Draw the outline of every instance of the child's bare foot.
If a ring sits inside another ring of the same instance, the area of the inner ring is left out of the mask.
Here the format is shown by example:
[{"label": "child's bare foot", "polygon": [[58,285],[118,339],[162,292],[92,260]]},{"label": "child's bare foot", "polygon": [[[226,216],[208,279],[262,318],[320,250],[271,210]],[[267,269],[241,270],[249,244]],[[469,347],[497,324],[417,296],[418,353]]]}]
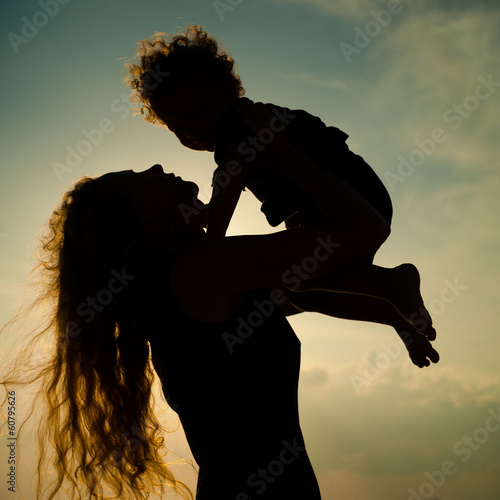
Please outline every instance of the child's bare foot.
[{"label": "child's bare foot", "polygon": [[429,313],[425,307],[420,292],[420,276],[416,267],[412,264],[407,263],[399,266],[391,270],[395,281],[395,292],[394,296],[390,301],[394,306],[415,328],[419,332],[424,335],[430,340],[436,339],[436,332],[432,325],[432,319]]},{"label": "child's bare foot", "polygon": [[414,364],[420,368],[430,365],[430,362],[437,363],[440,359],[437,351],[432,346],[428,339],[425,337],[410,324],[408,324],[408,328],[404,330],[397,330],[398,334],[403,341],[408,351],[410,358]]}]

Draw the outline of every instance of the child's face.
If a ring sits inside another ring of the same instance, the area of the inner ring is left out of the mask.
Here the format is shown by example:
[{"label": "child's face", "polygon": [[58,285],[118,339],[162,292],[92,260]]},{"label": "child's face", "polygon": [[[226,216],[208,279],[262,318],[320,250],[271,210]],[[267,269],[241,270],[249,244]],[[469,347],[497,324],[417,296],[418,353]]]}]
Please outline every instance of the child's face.
[{"label": "child's face", "polygon": [[183,145],[191,149],[201,151],[214,151],[217,121],[221,114],[236,98],[232,92],[224,85],[215,83],[202,76],[185,76],[174,89],[164,96],[151,98],[151,106],[154,112],[177,137]]}]

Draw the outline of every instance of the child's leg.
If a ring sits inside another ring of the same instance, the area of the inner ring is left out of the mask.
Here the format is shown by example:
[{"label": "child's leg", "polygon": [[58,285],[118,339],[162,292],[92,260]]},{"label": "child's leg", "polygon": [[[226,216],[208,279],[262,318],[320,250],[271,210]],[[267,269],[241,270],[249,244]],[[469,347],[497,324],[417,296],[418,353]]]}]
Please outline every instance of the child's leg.
[{"label": "child's leg", "polygon": [[392,326],[404,342],[413,363],[420,367],[429,366],[429,360],[435,363],[439,360],[439,355],[433,348],[428,340],[411,324],[387,301],[365,295],[321,291],[293,292],[287,291],[288,300],[300,311],[317,312],[338,318],[371,322]]},{"label": "child's leg", "polygon": [[[385,268],[364,262],[357,262],[345,268],[314,278],[302,282],[298,291],[317,290],[341,292],[352,294],[359,294],[385,300],[394,306],[400,314],[420,332],[425,335],[431,340],[435,339],[436,333],[432,325],[432,320],[424,305],[420,292],[420,278],[417,268],[411,264],[403,264],[394,268]],[[358,307],[352,314],[363,314]]]}]

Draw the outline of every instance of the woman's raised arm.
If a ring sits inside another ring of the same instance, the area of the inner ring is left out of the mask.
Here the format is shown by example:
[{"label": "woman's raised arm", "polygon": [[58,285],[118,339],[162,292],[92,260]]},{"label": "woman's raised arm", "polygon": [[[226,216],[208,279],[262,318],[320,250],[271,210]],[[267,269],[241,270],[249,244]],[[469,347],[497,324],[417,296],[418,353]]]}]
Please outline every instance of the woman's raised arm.
[{"label": "woman's raised arm", "polygon": [[330,218],[331,222],[312,227],[286,230],[264,235],[235,236],[215,239],[202,239],[185,251],[180,257],[175,267],[173,277],[179,287],[184,288],[184,294],[196,288],[198,294],[229,296],[248,290],[265,287],[274,288],[285,286],[326,273],[345,266],[375,252],[390,234],[389,226],[375,210],[356,191],[335,175],[320,169],[328,179],[321,180],[320,175],[310,177],[319,179],[315,182],[309,181],[309,191],[326,197],[327,193],[322,191],[323,185],[328,184],[328,208],[339,213],[349,209],[349,216]]}]

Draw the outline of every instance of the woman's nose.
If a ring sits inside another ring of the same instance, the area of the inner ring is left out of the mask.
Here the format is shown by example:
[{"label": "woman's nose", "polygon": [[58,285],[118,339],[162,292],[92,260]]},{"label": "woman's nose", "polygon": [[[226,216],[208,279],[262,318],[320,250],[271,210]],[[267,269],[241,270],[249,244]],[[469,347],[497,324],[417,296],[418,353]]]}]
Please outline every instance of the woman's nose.
[{"label": "woman's nose", "polygon": [[144,174],[163,174],[164,172],[162,166],[158,164],[155,164],[155,165],[145,171],[144,170]]}]

